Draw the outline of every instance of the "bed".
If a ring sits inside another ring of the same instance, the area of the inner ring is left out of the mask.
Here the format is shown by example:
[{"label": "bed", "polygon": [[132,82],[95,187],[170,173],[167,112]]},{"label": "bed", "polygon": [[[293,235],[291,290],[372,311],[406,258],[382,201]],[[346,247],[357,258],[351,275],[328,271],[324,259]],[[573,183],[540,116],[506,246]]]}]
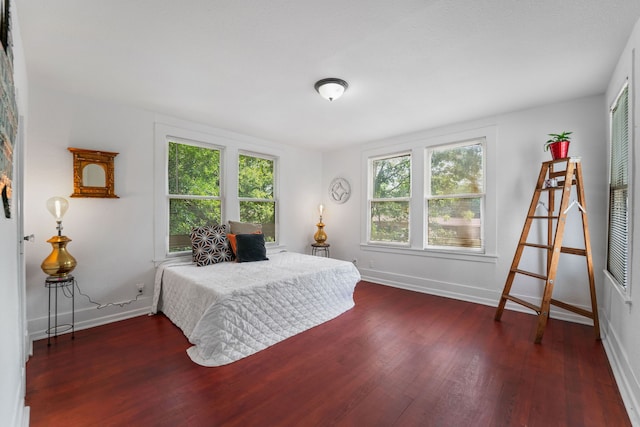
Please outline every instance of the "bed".
[{"label": "bed", "polygon": [[354,306],[353,293],[361,275],[351,262],[287,252],[269,254],[269,260],[243,263],[223,262],[205,266],[197,266],[189,261],[170,261],[159,266],[156,273],[152,312],[162,311],[170,320],[180,328],[193,346],[186,351],[194,362],[203,366],[221,366],[253,354],[287,338],[311,328],[338,316]]}]

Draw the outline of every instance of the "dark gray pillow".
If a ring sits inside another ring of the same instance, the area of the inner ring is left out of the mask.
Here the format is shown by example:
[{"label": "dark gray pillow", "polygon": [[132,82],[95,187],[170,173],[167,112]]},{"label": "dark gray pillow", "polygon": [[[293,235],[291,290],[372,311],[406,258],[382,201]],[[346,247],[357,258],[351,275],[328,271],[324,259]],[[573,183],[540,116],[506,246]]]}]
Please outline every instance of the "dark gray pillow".
[{"label": "dark gray pillow", "polygon": [[238,262],[249,262],[267,260],[265,243],[263,234],[236,234],[237,249],[236,258]]}]

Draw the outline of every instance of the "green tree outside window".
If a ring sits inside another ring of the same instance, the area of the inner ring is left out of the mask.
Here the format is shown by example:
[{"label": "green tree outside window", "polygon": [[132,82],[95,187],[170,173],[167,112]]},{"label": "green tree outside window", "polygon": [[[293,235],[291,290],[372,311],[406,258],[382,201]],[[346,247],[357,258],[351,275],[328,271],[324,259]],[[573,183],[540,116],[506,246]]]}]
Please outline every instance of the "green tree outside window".
[{"label": "green tree outside window", "polygon": [[411,158],[410,153],[396,156],[370,160],[370,166],[372,172],[370,210],[370,241],[375,242],[409,243],[409,205],[411,193]]},{"label": "green tree outside window", "polygon": [[219,224],[221,220],[220,175],[220,150],[171,141],[168,141],[168,161],[167,172],[168,180],[169,222],[169,252],[173,253],[191,250],[190,233],[192,228],[206,225]]},{"label": "green tree outside window", "polygon": [[465,144],[459,144],[433,149],[429,151],[428,161],[429,181],[426,204],[427,214],[427,246],[446,247],[482,248],[482,205],[484,198],[484,146],[482,142],[472,141]]},{"label": "green tree outside window", "polygon": [[275,187],[275,159],[244,154],[240,154],[238,162],[238,195],[240,207],[240,222],[261,223],[266,242],[276,242],[276,210]]}]

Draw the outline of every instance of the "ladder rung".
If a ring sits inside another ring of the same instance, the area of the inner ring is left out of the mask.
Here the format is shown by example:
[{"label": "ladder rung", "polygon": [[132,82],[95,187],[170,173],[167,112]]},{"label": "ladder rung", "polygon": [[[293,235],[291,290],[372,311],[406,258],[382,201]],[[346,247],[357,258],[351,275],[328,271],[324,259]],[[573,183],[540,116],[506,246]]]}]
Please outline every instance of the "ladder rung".
[{"label": "ladder rung", "polygon": [[566,247],[562,247],[561,250],[562,253],[572,254],[577,255],[586,256],[586,250],[584,249],[574,248]]},{"label": "ladder rung", "polygon": [[528,243],[524,242],[526,243],[521,244],[528,247],[540,248],[541,249],[545,249],[549,250],[553,248],[553,246],[551,245],[544,245],[540,244]]},{"label": "ladder rung", "polygon": [[545,281],[549,278],[547,276],[543,275],[518,269],[512,271],[514,271],[514,272],[532,277],[540,279]]},{"label": "ladder rung", "polygon": [[558,216],[553,216],[549,215],[545,216],[536,215],[532,216],[528,216],[528,218],[533,219],[557,219],[560,217]]},{"label": "ladder rung", "polygon": [[[547,191],[564,190],[565,185],[565,181],[564,180],[562,181],[558,181],[556,185],[552,187],[536,188],[536,191]],[[573,186],[577,185],[577,181],[574,179],[572,179],[570,185]],[[564,175],[564,172],[561,174]]]},{"label": "ladder rung", "polygon": [[550,303],[554,305],[569,311],[576,313],[585,317],[593,319],[593,317],[594,317],[592,312],[572,305],[553,299],[552,300],[551,298]]},{"label": "ladder rung", "polygon": [[505,298],[509,300],[519,304],[527,307],[537,312],[538,313],[540,313],[540,307],[519,298],[510,295],[506,295]]},{"label": "ladder rung", "polygon": [[548,187],[538,190],[539,191],[560,191],[564,190],[564,183],[563,185],[559,185],[554,187]]},{"label": "ladder rung", "polygon": [[[586,250],[584,249],[565,247],[561,247],[561,252],[564,253],[583,256],[586,256]],[[530,243],[521,243],[521,245],[528,247],[551,250],[554,247],[551,245],[547,245]]]}]

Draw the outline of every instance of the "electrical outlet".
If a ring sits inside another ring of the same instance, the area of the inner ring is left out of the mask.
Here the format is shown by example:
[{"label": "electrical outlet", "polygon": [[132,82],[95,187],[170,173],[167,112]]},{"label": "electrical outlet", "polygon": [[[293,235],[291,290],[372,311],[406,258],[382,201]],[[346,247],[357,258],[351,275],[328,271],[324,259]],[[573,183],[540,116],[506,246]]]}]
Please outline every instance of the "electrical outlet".
[{"label": "electrical outlet", "polygon": [[138,291],[138,294],[142,294],[144,290],[145,285],[143,284],[145,283],[139,283],[135,285]]},{"label": "electrical outlet", "polygon": [[369,268],[375,268],[375,264],[373,260],[370,260],[369,263]]}]

